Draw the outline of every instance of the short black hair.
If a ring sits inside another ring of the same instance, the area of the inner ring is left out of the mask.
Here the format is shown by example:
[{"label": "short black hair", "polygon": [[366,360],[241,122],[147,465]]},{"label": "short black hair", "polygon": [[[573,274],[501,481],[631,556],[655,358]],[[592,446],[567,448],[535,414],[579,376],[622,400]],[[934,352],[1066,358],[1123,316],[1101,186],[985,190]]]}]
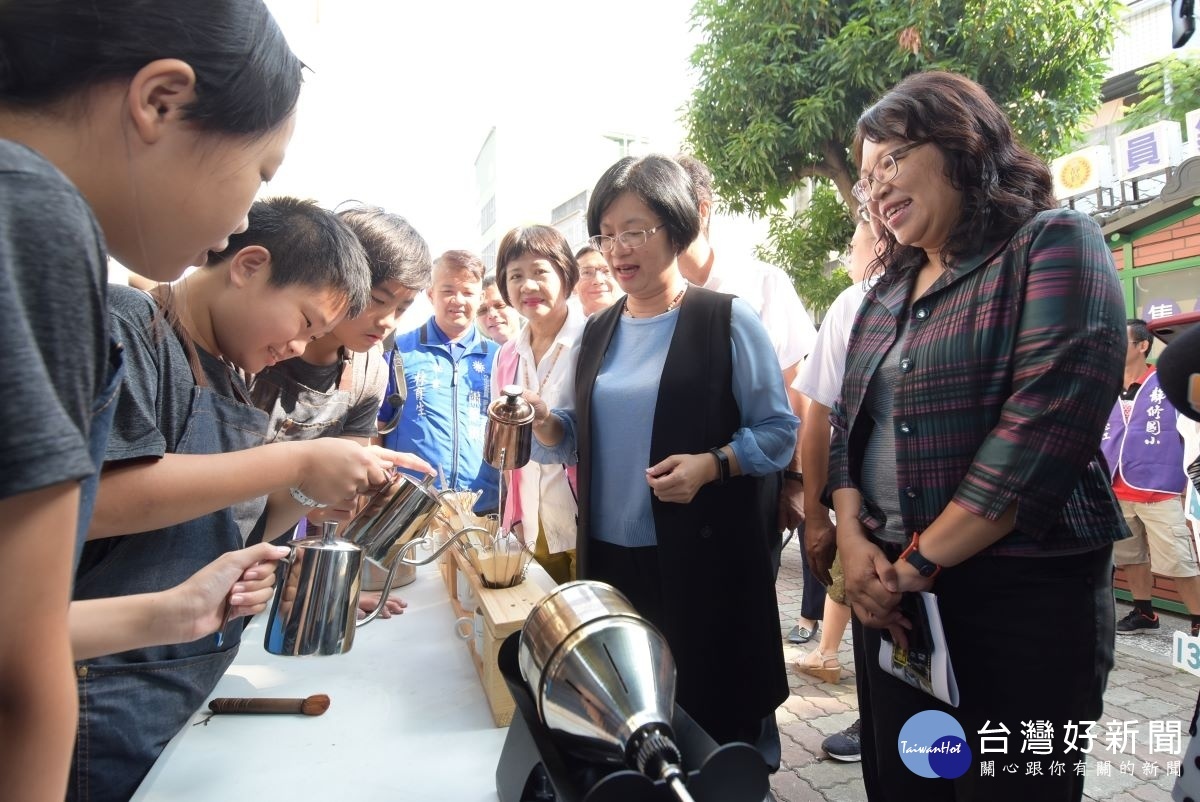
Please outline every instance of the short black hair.
[{"label": "short black hair", "polygon": [[350,226],[365,250],[370,269],[372,287],[393,280],[412,290],[422,290],[431,286],[432,260],[427,243],[405,218],[374,206],[353,206],[338,210],[338,217]]},{"label": "short black hair", "polygon": [[299,95],[304,65],[295,55],[262,0],[123,0],[119,2],[80,2],[76,0],[3,0],[0,4],[0,104],[38,108],[55,104],[94,86],[118,79],[129,79],[150,62],[172,57],[186,62],[196,74],[196,99],[183,109],[185,118],[201,129],[225,134],[259,136],[271,131],[292,114]]},{"label": "short black hair", "polygon": [[691,180],[685,170],[672,158],[659,154],[652,154],[640,158],[626,157],[613,164],[601,177],[593,190],[587,212],[589,234],[593,236],[600,234],[600,219],[609,206],[624,192],[631,192],[660,216],[676,254],[686,249],[696,238],[700,231],[698,204]]},{"label": "short black hair", "polygon": [[298,285],[317,288],[328,288],[345,294],[348,306],[347,317],[355,317],[365,308],[372,286],[367,256],[353,230],[335,214],[318,206],[314,201],[282,196],[255,202],[249,210],[247,231],[230,236],[228,248],[219,253],[210,253],[208,265],[212,266],[230,260],[245,247],[260,246],[271,254],[270,285],[278,287]]},{"label": "short black hair", "polygon": [[1127,326],[1132,340],[1138,342],[1148,342],[1146,354],[1147,358],[1154,346],[1154,338],[1149,329],[1146,321],[1138,318],[1127,319]]},{"label": "short black hair", "polygon": [[509,265],[512,261],[528,255],[547,260],[554,268],[562,283],[564,297],[569,296],[578,282],[579,270],[577,262],[565,237],[555,227],[544,225],[532,225],[514,228],[505,234],[498,249],[496,274],[498,292],[507,304],[512,304],[507,288],[507,274]]},{"label": "short black hair", "polygon": [[688,174],[692,181],[693,188],[699,202],[707,201],[711,203],[713,199],[713,174],[708,166],[693,156],[681,153],[674,158]]},{"label": "short black hair", "polygon": [[[687,173],[692,182],[692,187],[698,203],[708,202],[711,208],[714,199],[713,190],[713,174],[707,165],[691,155],[680,153],[674,158]],[[709,224],[707,220],[701,220],[702,233],[707,237]]]}]

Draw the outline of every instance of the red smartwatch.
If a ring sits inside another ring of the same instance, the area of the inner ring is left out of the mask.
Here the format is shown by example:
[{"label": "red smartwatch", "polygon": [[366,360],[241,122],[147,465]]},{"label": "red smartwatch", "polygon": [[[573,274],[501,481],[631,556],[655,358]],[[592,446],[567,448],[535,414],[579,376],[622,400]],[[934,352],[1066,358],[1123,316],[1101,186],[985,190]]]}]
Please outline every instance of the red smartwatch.
[{"label": "red smartwatch", "polygon": [[899,557],[914,567],[921,576],[932,579],[942,570],[941,566],[925,558],[919,551],[919,538],[918,533],[914,532],[910,543]]}]

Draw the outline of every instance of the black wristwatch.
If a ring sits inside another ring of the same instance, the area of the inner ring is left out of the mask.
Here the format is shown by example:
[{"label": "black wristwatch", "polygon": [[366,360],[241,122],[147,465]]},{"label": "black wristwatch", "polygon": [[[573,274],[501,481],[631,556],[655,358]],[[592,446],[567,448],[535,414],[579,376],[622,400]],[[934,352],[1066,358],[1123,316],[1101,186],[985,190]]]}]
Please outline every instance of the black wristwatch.
[{"label": "black wristwatch", "polygon": [[730,477],[730,469],[728,456],[721,448],[716,447],[709,450],[709,453],[716,459],[718,470],[718,476],[716,482],[723,485]]},{"label": "black wristwatch", "polygon": [[917,570],[922,577],[933,579],[941,570],[941,566],[925,558],[919,551],[919,541],[918,534],[914,532],[910,543],[900,556]]},{"label": "black wristwatch", "polygon": [[803,483],[803,474],[802,472],[789,469],[785,469],[783,472],[785,479]]}]

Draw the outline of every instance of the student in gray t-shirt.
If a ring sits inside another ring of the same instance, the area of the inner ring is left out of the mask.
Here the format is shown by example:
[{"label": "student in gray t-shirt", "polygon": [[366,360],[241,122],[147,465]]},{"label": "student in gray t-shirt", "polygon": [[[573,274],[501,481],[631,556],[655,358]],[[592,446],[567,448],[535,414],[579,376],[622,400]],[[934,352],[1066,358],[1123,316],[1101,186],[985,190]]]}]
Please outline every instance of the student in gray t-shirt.
[{"label": "student in gray t-shirt", "polygon": [[[392,331],[417,294],[429,285],[432,267],[430,253],[422,236],[402,217],[372,206],[343,209],[337,216],[353,231],[366,253],[371,275],[370,296],[362,313],[339,323],[330,333],[308,344],[303,354],[267,367],[252,378],[250,389],[252,403],[270,415],[266,442],[305,440],[331,436],[347,438],[367,445],[377,435],[377,416],[387,388],[389,366],[379,347]],[[348,522],[357,507],[353,498],[307,512],[301,531],[314,534],[322,521]],[[432,473],[432,467],[417,455],[387,452],[396,464],[412,470]],[[378,594],[363,594],[359,607],[369,613],[377,604]],[[403,603],[393,598],[381,615],[402,612]]]},{"label": "student in gray t-shirt", "polygon": [[[0,771],[6,799],[62,799],[68,784],[69,754],[75,737],[76,681],[71,655],[126,648],[128,643],[197,638],[214,629],[227,602],[237,614],[254,611],[253,592],[229,593],[246,567],[276,552],[265,547],[251,551],[241,567],[224,558],[199,589],[190,581],[160,594],[67,605],[78,540],[87,531],[123,359],[111,343],[106,308],[108,254],[154,280],[174,280],[194,258],[238,229],[263,176],[273,174],[283,156],[301,83],[300,64],[260,0],[202,3],[173,0],[80,4],[71,0],[7,0],[0,4],[0,348],[5,356],[4,426],[0,427],[0,601],[6,614],[0,621],[5,657],[0,663]],[[100,610],[104,626],[87,626],[81,614]],[[164,613],[168,608],[196,614],[186,622]],[[230,60],[239,63],[236,80],[228,80]],[[95,786],[94,800],[108,791]]]},{"label": "student in gray t-shirt", "polygon": [[[253,204],[246,231],[230,236],[230,244],[204,268],[150,293],[114,286],[110,299],[111,323],[125,342],[129,371],[116,402],[116,418],[107,453],[92,531],[81,561],[75,589],[77,598],[99,598],[156,591],[181,581],[207,563],[239,548],[261,518],[269,538],[293,526],[305,504],[337,501],[385,480],[382,460],[358,444],[337,438],[264,444],[268,415],[252,405],[242,375],[301,352],[310,339],[325,335],[343,315],[356,313],[365,303],[369,287],[365,257],[352,232],[333,215],[310,202],[279,198]],[[106,788],[113,798],[127,798],[165,745],[209,694],[236,655],[243,621],[231,619],[218,637],[131,650],[84,661],[80,668],[80,733],[76,753],[80,787]]]},{"label": "student in gray t-shirt", "polygon": [[[432,267],[427,244],[404,218],[375,207],[353,207],[337,214],[354,232],[366,254],[371,274],[371,291],[366,306],[359,315],[343,320],[328,334],[308,344],[303,354],[269,366],[254,376],[250,384],[253,404],[270,414],[267,442],[313,439],[324,436],[341,436],[367,444],[377,433],[376,422],[387,384],[389,367],[379,349],[417,294],[428,286]],[[408,468],[429,470],[428,464],[413,455],[407,455]],[[323,520],[339,520],[336,505],[323,511]]]}]

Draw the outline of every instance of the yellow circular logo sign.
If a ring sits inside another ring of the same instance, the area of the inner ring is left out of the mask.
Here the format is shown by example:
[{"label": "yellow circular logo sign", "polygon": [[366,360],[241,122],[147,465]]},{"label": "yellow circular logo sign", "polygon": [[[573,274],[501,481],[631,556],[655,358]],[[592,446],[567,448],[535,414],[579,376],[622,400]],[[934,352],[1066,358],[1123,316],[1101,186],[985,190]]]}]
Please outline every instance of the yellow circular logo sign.
[{"label": "yellow circular logo sign", "polygon": [[1059,172],[1059,182],[1066,190],[1077,190],[1087,186],[1093,175],[1093,166],[1087,157],[1080,155],[1075,155],[1067,159],[1061,166]]}]

